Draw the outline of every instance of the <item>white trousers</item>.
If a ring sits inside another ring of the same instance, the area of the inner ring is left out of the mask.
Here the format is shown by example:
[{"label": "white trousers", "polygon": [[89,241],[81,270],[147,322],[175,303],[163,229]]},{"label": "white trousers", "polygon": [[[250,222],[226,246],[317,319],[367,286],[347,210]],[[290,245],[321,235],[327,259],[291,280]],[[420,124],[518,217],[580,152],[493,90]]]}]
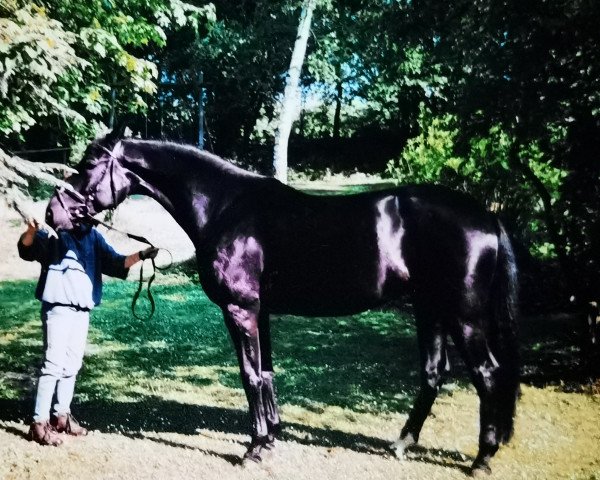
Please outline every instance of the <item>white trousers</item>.
[{"label": "white trousers", "polygon": [[49,420],[55,391],[57,402],[54,406],[54,415],[70,413],[70,407],[74,392],[76,377],[82,365],[89,324],[89,311],[82,311],[71,307],[53,306],[43,302],[41,315],[42,319],[44,346],[44,360],[38,381],[34,412],[34,422]]}]

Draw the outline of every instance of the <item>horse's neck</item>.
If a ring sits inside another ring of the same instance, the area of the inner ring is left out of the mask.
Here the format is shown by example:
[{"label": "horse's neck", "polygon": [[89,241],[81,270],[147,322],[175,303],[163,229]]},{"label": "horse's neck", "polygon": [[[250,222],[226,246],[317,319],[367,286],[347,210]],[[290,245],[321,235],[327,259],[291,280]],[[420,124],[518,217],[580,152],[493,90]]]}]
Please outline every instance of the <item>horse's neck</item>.
[{"label": "horse's neck", "polygon": [[238,196],[262,177],[238,175],[236,171],[229,171],[203,164],[194,169],[194,164],[187,165],[187,169],[177,165],[171,168],[146,160],[130,162],[128,167],[140,180],[140,184],[130,193],[146,195],[154,199],[166,209],[196,245],[202,241],[207,227],[216,214],[224,210]]}]

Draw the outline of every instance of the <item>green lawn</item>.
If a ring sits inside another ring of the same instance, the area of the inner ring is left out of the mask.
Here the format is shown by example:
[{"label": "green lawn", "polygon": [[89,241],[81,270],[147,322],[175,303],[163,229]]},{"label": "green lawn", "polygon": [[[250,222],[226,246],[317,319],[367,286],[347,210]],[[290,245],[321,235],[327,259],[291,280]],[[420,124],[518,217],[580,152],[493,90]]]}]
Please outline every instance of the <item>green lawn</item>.
[{"label": "green lawn", "polygon": [[[186,393],[208,396],[216,392],[218,398],[225,397],[228,390],[236,398],[241,396],[239,375],[235,355],[218,308],[209,301],[198,286],[189,281],[181,283],[156,285],[155,292],[158,308],[153,320],[139,321],[130,316],[130,301],[136,285],[130,282],[108,282],[105,287],[103,304],[93,312],[88,351],[77,391],[79,402],[99,400],[139,400],[164,393],[172,398],[178,392],[185,397]],[[276,380],[280,402],[318,409],[320,404],[335,405],[357,411],[407,410],[417,384],[417,351],[412,318],[398,313],[371,311],[359,315],[337,318],[273,317],[272,327]],[[34,373],[41,354],[41,330],[39,324],[39,303],[33,299],[34,281],[0,282],[0,372],[5,375],[0,390],[0,398],[15,399],[30,395],[28,377]]]},{"label": "green lawn", "polygon": [[[136,287],[134,282],[106,282],[103,304],[93,312],[88,349],[78,384],[76,403],[92,407],[100,402],[127,403],[152,401],[201,404],[218,408],[246,408],[235,356],[218,308],[209,301],[197,284],[180,276],[162,276],[163,283],[155,286],[157,311],[153,319],[144,322],[134,319],[130,312],[131,298]],[[368,311],[358,315],[338,318],[279,316],[272,319],[273,348],[278,396],[281,405],[296,406],[319,413],[327,405],[358,413],[407,412],[418,387],[418,353],[412,316],[408,313]],[[34,281],[0,282],[0,401],[25,403],[5,403],[6,407],[23,408],[32,395],[33,381],[41,353],[41,333],[38,302],[33,299]],[[556,382],[579,373],[578,349],[574,346],[573,325],[544,318],[523,322],[525,372],[534,384]],[[466,387],[466,377],[459,365],[445,391]],[[452,364],[460,364],[455,353],[451,352]]]}]

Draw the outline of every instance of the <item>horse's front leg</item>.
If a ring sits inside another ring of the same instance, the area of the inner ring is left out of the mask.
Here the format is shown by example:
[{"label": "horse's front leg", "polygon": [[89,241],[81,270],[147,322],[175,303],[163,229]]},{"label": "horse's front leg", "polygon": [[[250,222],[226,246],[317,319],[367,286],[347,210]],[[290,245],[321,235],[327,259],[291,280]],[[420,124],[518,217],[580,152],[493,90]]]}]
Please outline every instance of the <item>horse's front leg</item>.
[{"label": "horse's front leg", "polygon": [[261,365],[261,352],[258,323],[258,308],[230,304],[223,308],[225,320],[237,353],[242,382],[248,402],[251,419],[251,443],[244,457],[244,461],[260,462],[262,458],[261,454],[266,445],[269,444],[269,434],[263,399],[263,375]]}]

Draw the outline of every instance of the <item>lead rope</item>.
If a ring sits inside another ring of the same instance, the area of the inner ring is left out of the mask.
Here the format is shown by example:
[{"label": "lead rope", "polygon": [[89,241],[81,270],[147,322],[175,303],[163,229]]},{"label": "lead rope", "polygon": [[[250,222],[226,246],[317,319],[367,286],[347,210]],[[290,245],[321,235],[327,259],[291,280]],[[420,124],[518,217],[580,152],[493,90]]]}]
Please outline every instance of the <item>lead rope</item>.
[{"label": "lead rope", "polygon": [[[152,284],[156,276],[156,272],[157,270],[161,271],[166,270],[172,266],[173,262],[173,257],[170,251],[164,248],[159,248],[159,250],[164,250],[170,255],[171,259],[170,263],[164,267],[157,267],[154,258],[150,258],[153,269],[153,271],[148,281],[146,292],[147,292],[146,296],[150,304],[150,313],[148,317],[139,316],[136,312],[136,305],[142,291],[144,282],[143,276],[144,264],[145,258],[142,262],[137,290],[133,295],[131,307],[132,314],[136,319],[146,321],[150,320],[153,316],[156,310],[155,301],[151,289]],[[144,243],[153,248],[156,248],[151,242],[144,237],[119,230],[106,223],[99,220],[88,215],[87,220],[96,225],[101,225],[108,229],[115,231],[132,239],[141,243]]]}]

